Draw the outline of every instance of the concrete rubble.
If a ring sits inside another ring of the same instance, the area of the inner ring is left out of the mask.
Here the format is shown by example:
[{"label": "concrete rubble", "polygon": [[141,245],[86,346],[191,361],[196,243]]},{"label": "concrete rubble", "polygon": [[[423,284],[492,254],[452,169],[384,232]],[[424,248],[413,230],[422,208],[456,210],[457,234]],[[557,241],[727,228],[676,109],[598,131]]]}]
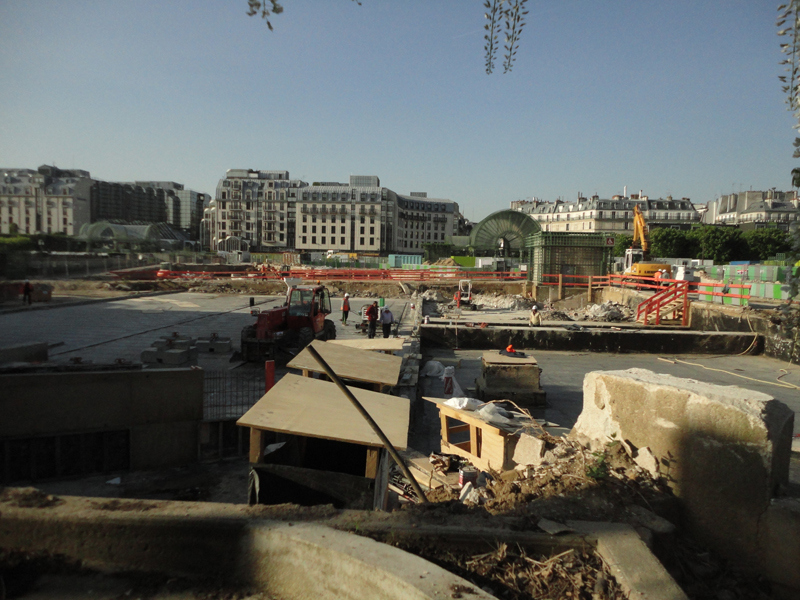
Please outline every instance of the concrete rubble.
[{"label": "concrete rubble", "polygon": [[[800,590],[800,569],[790,572],[775,570],[768,548],[776,544],[794,557],[800,550],[800,514],[794,504],[782,502],[775,495],[787,485],[794,414],[786,405],[768,395],[732,386],[721,386],[654,373],[643,369],[632,369],[625,371],[592,372],[584,380],[584,408],[570,435],[585,445],[596,449],[614,440],[624,440],[637,451],[636,463],[653,472],[658,459],[660,474],[681,502],[686,527],[701,541],[710,545],[743,569],[767,574],[774,583]],[[786,540],[788,530],[795,536],[788,545],[778,542],[776,535]],[[782,522],[782,527],[773,527],[774,522]]]}]

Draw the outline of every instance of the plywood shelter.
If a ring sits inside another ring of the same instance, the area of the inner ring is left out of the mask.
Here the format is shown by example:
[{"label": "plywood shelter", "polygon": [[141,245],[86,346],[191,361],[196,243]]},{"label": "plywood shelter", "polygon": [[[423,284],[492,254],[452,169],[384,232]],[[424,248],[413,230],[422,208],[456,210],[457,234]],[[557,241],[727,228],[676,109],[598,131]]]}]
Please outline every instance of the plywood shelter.
[{"label": "plywood shelter", "polygon": [[[500,471],[513,469],[515,465],[512,459],[518,438],[520,427],[491,424],[481,419],[471,411],[462,410],[445,405],[446,399],[427,397],[422,398],[436,405],[439,410],[441,425],[441,452],[464,457],[477,467],[485,471],[492,469]],[[461,432],[469,432],[469,438],[462,442],[455,442],[453,436]],[[448,419],[458,422],[453,425]]]},{"label": "plywood shelter", "polygon": [[[394,386],[398,383],[402,366],[402,358],[394,355],[383,354],[355,348],[343,347],[339,345],[333,345],[323,341],[315,340],[311,344],[339,378],[355,381],[371,383],[379,390],[381,385]],[[290,368],[300,369],[306,377],[311,373],[324,373],[320,366],[308,350],[306,348],[286,365]]]},{"label": "plywood shelter", "polygon": [[406,339],[405,337],[397,337],[395,338],[377,338],[371,339],[367,338],[361,339],[330,340],[326,343],[364,350],[376,352],[383,352],[389,354],[402,350]]},{"label": "plywood shelter", "polygon": [[[237,421],[238,425],[255,429],[342,441],[373,447],[382,447],[381,441],[366,421],[334,383],[287,374],[244,415]],[[409,415],[409,399],[351,387],[350,390],[380,427],[396,449],[406,449]]]}]

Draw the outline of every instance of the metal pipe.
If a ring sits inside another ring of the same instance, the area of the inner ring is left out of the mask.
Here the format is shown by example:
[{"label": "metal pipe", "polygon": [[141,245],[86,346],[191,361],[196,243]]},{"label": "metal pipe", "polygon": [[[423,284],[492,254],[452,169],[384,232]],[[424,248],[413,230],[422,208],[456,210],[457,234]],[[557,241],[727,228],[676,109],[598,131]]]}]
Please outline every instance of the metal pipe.
[{"label": "metal pipe", "polygon": [[397,451],[383,432],[378,425],[342,381],[333,371],[312,345],[308,345],[307,349],[329,378],[334,382],[350,401],[364,418],[376,434],[410,483],[414,491],[417,495],[422,503],[429,503],[418,483]]}]

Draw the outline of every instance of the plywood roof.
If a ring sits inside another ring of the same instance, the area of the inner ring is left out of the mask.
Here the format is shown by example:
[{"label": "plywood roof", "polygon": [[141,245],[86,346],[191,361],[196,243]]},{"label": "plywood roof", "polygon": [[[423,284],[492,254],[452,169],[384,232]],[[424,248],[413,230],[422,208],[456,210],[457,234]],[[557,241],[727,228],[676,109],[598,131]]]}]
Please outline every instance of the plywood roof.
[{"label": "plywood roof", "polygon": [[[243,416],[237,421],[238,425],[279,432],[348,442],[377,447],[383,446],[381,441],[366,421],[334,383],[295,375],[287,374]],[[409,413],[409,399],[351,387],[351,391],[397,449],[405,449],[407,444]]]},{"label": "plywood roof", "polygon": [[371,339],[367,338],[338,340],[330,340],[326,343],[371,351],[399,351],[403,349],[403,345],[406,339],[405,337],[399,337],[395,338],[377,338]]},{"label": "plywood roof", "polygon": [[[338,376],[345,379],[375,383],[392,386],[397,385],[402,365],[402,357],[329,344],[319,340],[315,340],[312,345]],[[286,365],[290,368],[300,369],[318,373],[323,372],[320,366],[307,349],[305,349]]]}]

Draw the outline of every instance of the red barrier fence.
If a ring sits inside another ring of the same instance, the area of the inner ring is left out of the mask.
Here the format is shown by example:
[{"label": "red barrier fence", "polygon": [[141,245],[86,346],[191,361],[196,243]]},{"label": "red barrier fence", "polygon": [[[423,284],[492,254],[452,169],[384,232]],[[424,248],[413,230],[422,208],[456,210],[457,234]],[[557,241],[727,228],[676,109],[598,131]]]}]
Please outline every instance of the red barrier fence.
[{"label": "red barrier fence", "polygon": [[282,280],[285,276],[307,280],[396,281],[428,281],[469,279],[473,281],[521,281],[526,279],[526,272],[462,271],[454,268],[453,270],[367,269],[292,269],[289,273],[250,271],[216,271],[212,272],[180,270],[159,270],[156,276],[160,279],[207,279],[234,278],[258,280]]}]

